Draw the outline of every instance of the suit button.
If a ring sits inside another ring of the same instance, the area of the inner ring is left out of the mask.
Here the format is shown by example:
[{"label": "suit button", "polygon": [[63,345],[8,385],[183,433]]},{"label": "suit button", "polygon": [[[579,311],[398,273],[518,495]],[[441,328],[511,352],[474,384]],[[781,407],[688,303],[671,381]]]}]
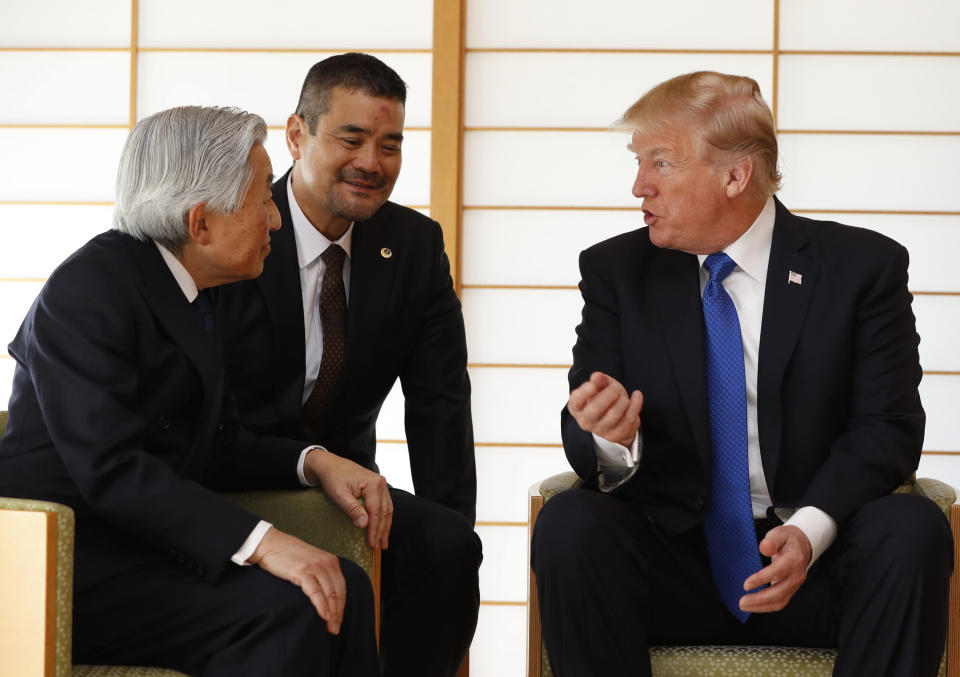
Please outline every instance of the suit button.
[{"label": "suit button", "polygon": [[693,505],[695,512],[703,512],[705,505],[705,503],[702,497],[699,497],[694,500]]},{"label": "suit button", "polygon": [[171,421],[169,417],[162,415],[157,420],[157,425],[161,430],[165,430],[169,429],[171,425]]},{"label": "suit button", "polygon": [[223,432],[224,427],[222,423],[219,423],[217,427],[217,434],[219,434]]}]

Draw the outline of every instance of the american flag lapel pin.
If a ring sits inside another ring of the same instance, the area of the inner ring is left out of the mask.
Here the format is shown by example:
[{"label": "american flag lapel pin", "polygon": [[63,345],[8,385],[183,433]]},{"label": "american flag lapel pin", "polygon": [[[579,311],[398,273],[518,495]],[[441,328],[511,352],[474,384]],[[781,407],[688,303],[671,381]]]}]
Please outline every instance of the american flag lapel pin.
[{"label": "american flag lapel pin", "polygon": [[802,285],[802,274],[798,273],[791,270],[788,273],[788,284],[793,284]]}]

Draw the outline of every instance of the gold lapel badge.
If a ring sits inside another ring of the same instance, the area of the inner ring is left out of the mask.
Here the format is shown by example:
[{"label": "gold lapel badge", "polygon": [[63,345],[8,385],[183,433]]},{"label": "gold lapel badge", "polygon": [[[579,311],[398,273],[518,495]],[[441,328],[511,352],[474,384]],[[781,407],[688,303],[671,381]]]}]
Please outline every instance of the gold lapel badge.
[{"label": "gold lapel badge", "polygon": [[385,259],[387,259],[391,258],[393,254],[391,249],[385,247],[380,250],[380,252],[381,256]]}]

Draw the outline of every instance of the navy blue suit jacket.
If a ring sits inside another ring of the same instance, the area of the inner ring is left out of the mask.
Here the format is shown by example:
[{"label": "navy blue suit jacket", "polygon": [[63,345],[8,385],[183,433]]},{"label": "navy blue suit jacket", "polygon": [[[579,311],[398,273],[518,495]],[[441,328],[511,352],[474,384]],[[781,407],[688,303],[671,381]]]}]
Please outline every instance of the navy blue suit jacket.
[{"label": "navy blue suit jacket", "polygon": [[[916,328],[907,285],[908,254],[902,246],[872,231],[798,217],[778,202],[766,285],[759,352],[758,423],[763,469],[775,507],[816,506],[842,524],[862,505],[895,489],[918,466],[925,420],[918,393],[921,376]],[[643,447],[638,471],[616,492],[647,505],[648,514],[672,534],[699,524],[710,493],[711,450],[698,257],[653,246],[645,228],[604,241],[583,252],[580,259],[584,305],[568,381],[572,390],[600,370],[645,395],[641,416]],[[597,467],[591,439],[564,408],[561,418],[563,443],[570,463],[589,486],[596,486]],[[801,285],[787,281],[790,271],[801,274]]]}]

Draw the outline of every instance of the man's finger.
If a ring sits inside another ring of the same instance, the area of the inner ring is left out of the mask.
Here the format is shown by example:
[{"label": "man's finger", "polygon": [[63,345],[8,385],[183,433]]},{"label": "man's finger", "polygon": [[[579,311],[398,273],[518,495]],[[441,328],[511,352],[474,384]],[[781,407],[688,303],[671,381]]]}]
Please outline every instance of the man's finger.
[{"label": "man's finger", "polygon": [[591,382],[587,381],[582,384],[571,392],[568,401],[568,409],[572,415],[582,410],[586,403],[599,391]]}]

